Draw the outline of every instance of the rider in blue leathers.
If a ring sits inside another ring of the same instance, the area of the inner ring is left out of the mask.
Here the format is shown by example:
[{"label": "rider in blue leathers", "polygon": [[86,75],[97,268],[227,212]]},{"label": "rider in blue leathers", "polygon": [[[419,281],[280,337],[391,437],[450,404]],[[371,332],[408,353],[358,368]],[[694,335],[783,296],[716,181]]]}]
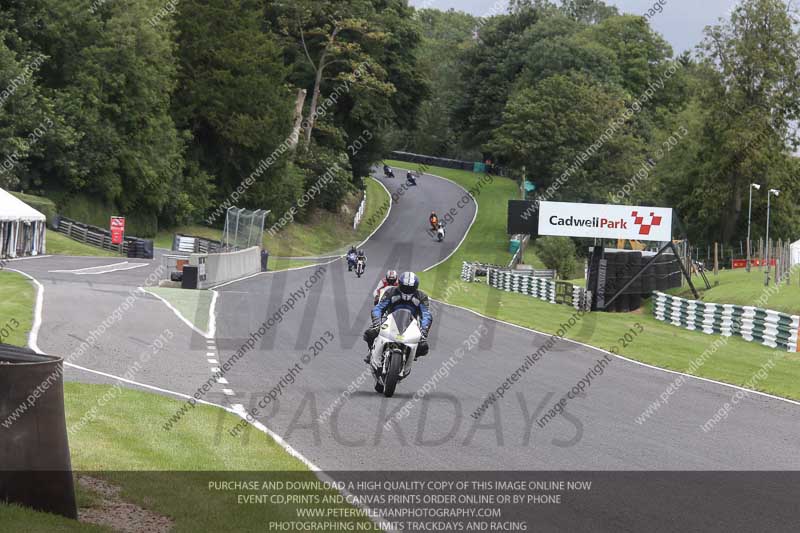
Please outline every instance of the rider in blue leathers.
[{"label": "rider in blue leathers", "polygon": [[[422,338],[417,349],[416,357],[425,356],[429,350],[427,339],[433,319],[430,309],[429,298],[423,291],[419,290],[419,278],[412,272],[405,272],[400,276],[398,286],[389,288],[372,311],[372,327],[366,330],[364,334],[364,339],[367,343],[371,352],[373,344],[379,333],[379,329],[383,321],[383,317],[400,308],[409,309],[419,321]],[[364,361],[369,362],[369,354]]]}]

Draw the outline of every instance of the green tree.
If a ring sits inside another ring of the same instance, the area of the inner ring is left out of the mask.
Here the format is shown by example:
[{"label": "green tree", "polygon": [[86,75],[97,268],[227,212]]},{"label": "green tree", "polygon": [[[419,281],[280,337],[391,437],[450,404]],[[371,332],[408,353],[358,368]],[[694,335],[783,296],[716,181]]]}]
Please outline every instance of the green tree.
[{"label": "green tree", "polygon": [[[791,153],[797,146],[792,124],[797,120],[800,103],[800,38],[795,30],[796,19],[784,1],[773,0],[744,0],[732,13],[730,19],[708,29],[701,49],[702,69],[698,67],[694,108],[701,119],[690,142],[696,145],[683,161],[683,168],[673,170],[672,175],[663,180],[668,197],[692,222],[691,233],[698,239],[728,243],[738,241],[746,230],[746,215],[749,183],[756,181],[768,188],[780,188],[784,194],[775,204],[773,214],[776,224],[772,233],[777,238],[794,236],[800,228],[796,206],[798,202],[796,163]],[[756,194],[754,200],[754,219],[759,226],[765,224],[766,196]]]},{"label": "green tree", "polygon": [[228,197],[244,183],[245,192],[236,202],[243,207],[271,209],[274,216],[280,217],[302,193],[303,181],[295,170],[289,168],[290,160],[286,145],[291,128],[293,95],[286,85],[287,69],[283,66],[282,52],[275,38],[262,29],[263,3],[256,0],[182,0],[175,20],[178,37],[178,85],[173,104],[172,111],[179,128],[189,132],[190,139],[186,156],[189,168],[196,172],[204,171],[212,176],[218,192],[218,201]]},{"label": "green tree", "polygon": [[631,174],[644,153],[643,143],[632,134],[631,127],[625,120],[624,98],[619,90],[613,90],[580,73],[553,75],[532,87],[519,89],[512,97],[503,115],[503,123],[494,133],[488,148],[502,157],[517,169],[525,168],[529,177],[539,185],[539,189],[550,199],[557,193],[557,198],[581,201],[605,201],[606,191],[615,189],[623,184],[623,177]]}]

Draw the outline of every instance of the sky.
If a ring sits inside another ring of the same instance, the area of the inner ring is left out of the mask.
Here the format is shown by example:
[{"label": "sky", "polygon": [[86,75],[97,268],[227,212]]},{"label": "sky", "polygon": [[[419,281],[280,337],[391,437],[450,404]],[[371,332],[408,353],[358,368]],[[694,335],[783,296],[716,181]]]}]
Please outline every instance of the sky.
[{"label": "sky", "polygon": [[[655,14],[650,20],[652,27],[664,36],[667,41],[671,44],[676,55],[686,50],[692,50],[702,39],[705,26],[715,24],[720,17],[728,17],[730,11],[738,0],[661,0],[663,12]],[[427,7],[445,10],[451,8],[468,12],[477,16],[483,16],[506,12],[507,0],[410,0],[411,4],[417,7]],[[622,12],[643,15],[659,0],[605,0],[607,4],[617,6]]]}]

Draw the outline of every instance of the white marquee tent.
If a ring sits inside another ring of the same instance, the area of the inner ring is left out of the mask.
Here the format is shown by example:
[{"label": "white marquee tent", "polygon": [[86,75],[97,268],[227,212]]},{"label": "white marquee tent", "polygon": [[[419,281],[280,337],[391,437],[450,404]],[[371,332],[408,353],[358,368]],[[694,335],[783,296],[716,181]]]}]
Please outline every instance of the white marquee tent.
[{"label": "white marquee tent", "polygon": [[790,245],[791,266],[800,264],[800,240],[799,240]]},{"label": "white marquee tent", "polygon": [[46,217],[42,214],[6,191],[0,188],[0,258],[11,258],[29,255],[37,255],[45,253]]}]

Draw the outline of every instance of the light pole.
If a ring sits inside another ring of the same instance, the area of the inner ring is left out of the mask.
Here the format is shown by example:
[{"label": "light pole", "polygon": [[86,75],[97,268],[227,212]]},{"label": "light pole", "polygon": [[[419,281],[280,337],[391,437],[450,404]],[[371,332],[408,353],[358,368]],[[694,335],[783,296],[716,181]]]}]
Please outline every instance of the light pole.
[{"label": "light pole", "polygon": [[760,185],[755,183],[751,183],[749,190],[749,197],[748,220],[747,245],[746,267],[746,271],[749,272],[751,271],[751,253],[750,255],[751,247],[750,239],[751,235],[751,225],[752,203],[752,193],[753,189],[760,190]]},{"label": "light pole", "polygon": [[766,265],[765,286],[769,286],[770,262],[770,243],[769,238],[770,216],[770,196],[774,194],[777,198],[779,195],[781,190],[773,189],[768,190],[768,207],[767,214],[766,237]]}]

